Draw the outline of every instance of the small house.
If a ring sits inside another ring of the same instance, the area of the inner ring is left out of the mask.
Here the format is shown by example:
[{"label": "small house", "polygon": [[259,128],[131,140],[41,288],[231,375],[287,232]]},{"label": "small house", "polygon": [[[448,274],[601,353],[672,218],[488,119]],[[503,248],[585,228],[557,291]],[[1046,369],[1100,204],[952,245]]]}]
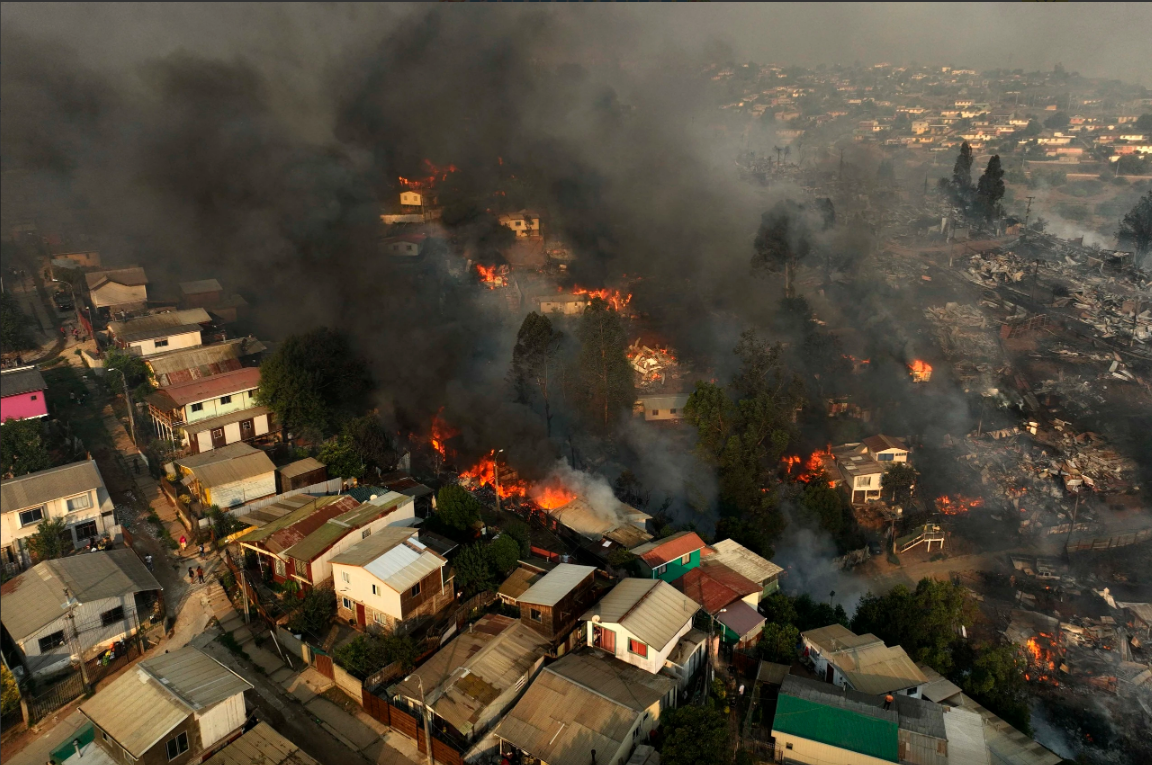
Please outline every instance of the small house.
[{"label": "small house", "polygon": [[[242,518],[246,521],[256,520],[260,524],[257,529],[244,535],[239,541],[243,549],[256,554],[261,570],[267,569],[271,571],[271,578],[278,583],[287,582],[297,574],[296,563],[286,554],[287,550],[306,538],[329,521],[355,510],[360,505],[354,498],[346,496],[328,496],[314,497],[304,494],[284,498]],[[306,568],[302,566],[305,583],[313,580]],[[273,516],[271,520],[261,522],[269,515]]]},{"label": "small house", "polygon": [[637,558],[643,576],[647,578],[658,578],[670,583],[688,571],[699,566],[702,552],[706,546],[702,539],[694,531],[684,531],[634,547],[630,550]]},{"label": "small house", "polygon": [[[699,605],[664,581],[656,579],[626,578],[580,617],[585,625],[587,645],[605,652],[624,662],[654,674],[660,672],[682,637],[692,630],[693,618],[699,609]],[[702,652],[705,644],[701,641],[697,648]]]},{"label": "small house", "polygon": [[18,649],[22,668],[32,677],[47,676],[68,669],[76,661],[87,661],[106,650],[110,644],[134,635],[160,595],[161,586],[131,549],[123,548],[44,561],[5,582],[0,588],[0,614],[5,632]]},{"label": "small house", "polygon": [[245,443],[236,443],[206,452],[179,459],[176,463],[183,483],[197,500],[206,506],[215,505],[223,509],[240,506],[275,494],[275,466],[264,452]]},{"label": "small house", "polygon": [[497,590],[497,595],[502,602],[515,607],[519,607],[519,598],[547,573],[555,568],[558,564],[542,559],[531,559],[527,561],[520,560],[516,569],[511,572]]},{"label": "small house", "polygon": [[278,489],[280,493],[306,488],[327,481],[328,477],[326,466],[313,457],[308,457],[282,466],[277,469],[278,483]]},{"label": "small house", "polygon": [[537,297],[536,301],[539,307],[539,311],[544,314],[556,314],[570,316],[583,314],[590,302],[587,295],[578,295],[559,293],[555,294]]},{"label": "small house", "polygon": [[690,395],[686,393],[674,394],[646,395],[638,399],[633,410],[634,416],[643,418],[646,422],[661,421],[680,421],[684,415],[684,408],[688,401]]},{"label": "small house", "polygon": [[45,395],[47,385],[37,366],[25,366],[0,372],[0,424],[12,420],[36,419],[46,417],[48,413]]},{"label": "small house", "polygon": [[120,313],[140,310],[146,307],[148,298],[147,290],[148,280],[144,269],[140,267],[130,267],[121,269],[85,273],[85,283],[93,309],[107,313]]},{"label": "small house", "polygon": [[920,698],[929,680],[900,646],[889,647],[873,634],[857,635],[838,623],[801,633],[805,660],[825,682],[871,695],[896,694]]},{"label": "small house", "polygon": [[202,332],[212,319],[202,307],[184,310],[153,314],[109,322],[107,329],[109,336],[118,347],[133,354],[146,357],[160,353],[202,345]]},{"label": "small house", "polygon": [[703,559],[704,568],[713,565],[722,565],[759,585],[761,592],[753,606],[757,605],[763,597],[779,590],[779,578],[783,571],[781,567],[755,553],[730,538],[711,545],[711,554]]},{"label": "small house", "polygon": [[189,646],[146,659],[127,671],[98,693],[80,705],[80,712],[95,726],[95,743],[107,759],[93,758],[93,762],[110,761],[119,765],[188,765],[201,762],[240,736],[248,716],[243,694],[253,686],[237,674],[196,648]]},{"label": "small house", "polygon": [[533,211],[525,209],[519,211],[500,215],[498,219],[500,224],[512,230],[517,237],[523,238],[540,236],[540,215]]},{"label": "small house", "polygon": [[572,634],[581,615],[594,599],[595,567],[561,563],[533,584],[518,597],[521,621],[558,647],[559,653],[571,647],[568,639]]},{"label": "small house", "polygon": [[720,627],[719,632],[724,642],[744,647],[758,641],[765,619],[757,610],[762,592],[761,586],[723,565],[716,563],[690,570],[672,583],[674,587],[689,597],[711,616]]},{"label": "small house", "polygon": [[415,258],[419,256],[428,237],[424,234],[405,234],[396,236],[384,238],[381,243],[384,254],[392,257],[405,258]]},{"label": "small house", "polygon": [[900,439],[878,434],[861,442],[850,443],[835,447],[831,450],[837,467],[848,491],[853,505],[881,499],[883,473],[894,464],[907,462],[908,449]]},{"label": "small house", "polygon": [[223,286],[215,279],[200,280],[180,283],[179,288],[181,295],[181,304],[186,308],[209,308],[219,303],[223,296]]},{"label": "small house", "polygon": [[374,630],[409,631],[440,612],[455,601],[453,581],[446,559],[418,539],[417,529],[389,526],[373,534],[331,560],[337,600],[337,617],[353,625]]},{"label": "small house", "polygon": [[511,706],[519,699],[542,666],[549,647],[547,639],[513,618],[497,614],[487,614],[445,645],[403,681],[388,689],[389,696],[406,706],[419,718],[426,703],[437,730],[446,728],[467,743],[473,743],[494,726]]},{"label": "small house", "polygon": [[5,569],[12,572],[22,569],[31,562],[27,547],[27,538],[36,533],[42,521],[64,520],[71,545],[78,548],[93,538],[112,534],[115,528],[114,505],[94,460],[85,460],[5,480],[0,485],[3,513],[0,529],[0,542]]},{"label": "small house", "polygon": [[156,432],[162,438],[176,442],[194,454],[215,449],[266,434],[271,426],[269,409],[258,407],[255,399],[260,380],[260,368],[247,367],[236,370],[172,385],[153,392],[146,399]]}]

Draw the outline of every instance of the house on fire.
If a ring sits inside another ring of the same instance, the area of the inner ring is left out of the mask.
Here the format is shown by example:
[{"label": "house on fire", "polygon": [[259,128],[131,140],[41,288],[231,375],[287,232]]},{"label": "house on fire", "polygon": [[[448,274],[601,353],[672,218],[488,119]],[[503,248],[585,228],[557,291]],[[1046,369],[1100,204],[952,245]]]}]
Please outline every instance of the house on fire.
[{"label": "house on fire", "polygon": [[522,622],[542,636],[554,649],[554,655],[560,655],[573,647],[577,635],[575,631],[581,614],[594,600],[595,567],[560,563],[519,595],[518,602]]},{"label": "house on fire", "polygon": [[449,642],[404,680],[388,689],[389,696],[400,701],[419,718],[426,703],[437,728],[445,727],[469,744],[474,743],[492,728],[525,691],[542,666],[549,647],[547,639],[520,621],[500,614],[487,614]]},{"label": "house on fire", "polygon": [[697,533],[690,531],[684,531],[634,547],[630,551],[637,557],[643,576],[670,582],[680,577],[687,571],[700,565],[702,551],[707,547]]},{"label": "house on fire", "polygon": [[161,438],[172,441],[196,454],[268,435],[272,426],[270,409],[257,405],[255,398],[260,379],[259,368],[249,367],[177,384],[153,392],[146,399],[156,432]]},{"label": "house on fire", "polygon": [[499,224],[512,230],[518,238],[535,237],[540,236],[540,215],[533,211],[526,209],[515,212],[503,214],[498,217]]},{"label": "house on fire", "polygon": [[117,347],[132,354],[145,357],[174,350],[184,349],[202,345],[202,330],[213,321],[204,308],[188,309],[140,316],[119,321],[108,322],[107,330],[109,337]]},{"label": "house on fire", "polygon": [[873,634],[857,635],[838,623],[801,634],[805,661],[811,665],[816,674],[834,685],[872,695],[895,694],[920,698],[929,680],[900,646],[889,647]]},{"label": "house on fire", "polygon": [[693,629],[693,619],[699,609],[698,604],[665,582],[658,579],[625,578],[582,616],[587,645],[613,656],[619,660],[653,674],[664,672],[684,687],[696,669],[704,660],[707,639],[701,631]]},{"label": "house on fire", "polygon": [[902,440],[885,435],[878,435],[867,438],[860,442],[846,444],[831,448],[835,463],[853,504],[857,504],[880,499],[883,473],[895,463],[907,463],[909,450]]},{"label": "house on fire", "polygon": [[37,419],[48,416],[45,394],[47,386],[42,375],[36,366],[27,366],[0,372],[0,424],[13,420]]},{"label": "house on fire", "polygon": [[611,507],[602,506],[594,507],[584,498],[578,496],[565,505],[545,511],[555,525],[563,526],[580,537],[586,550],[601,559],[606,559],[609,553],[618,547],[629,548],[651,539],[651,534],[645,529],[651,516],[626,504],[617,502]]},{"label": "house on fire", "polygon": [[86,460],[28,474],[0,482],[3,515],[0,524],[0,542],[3,564],[10,573],[31,564],[26,539],[36,533],[42,521],[64,520],[71,543],[78,548],[91,538],[112,534],[115,526],[113,502],[95,462]]},{"label": "house on fire", "polygon": [[658,725],[661,713],[675,705],[677,692],[676,681],[662,675],[652,674],[599,651],[586,647],[565,656],[541,670],[520,700],[494,729],[499,754],[522,753],[547,765],[587,765],[594,760],[599,765],[624,765],[635,750]]},{"label": "house on fire", "polygon": [[107,649],[110,644],[135,634],[163,588],[131,549],[123,548],[45,561],[0,585],[0,615],[6,635],[18,649],[20,664],[30,677],[47,676],[69,668],[74,661],[86,661]]},{"label": "house on fire", "polygon": [[337,600],[337,617],[354,625],[375,630],[408,631],[435,615],[455,601],[453,581],[446,559],[419,540],[417,528],[385,527],[331,560]]},{"label": "house on fire", "polygon": [[198,501],[206,506],[215,505],[223,509],[236,507],[276,494],[275,466],[264,452],[245,443],[237,443],[179,459],[175,462],[180,481]]},{"label": "house on fire", "polygon": [[80,706],[80,711],[95,727],[94,741],[104,757],[91,757],[93,763],[156,765],[189,765],[201,762],[239,737],[248,718],[244,695],[253,686],[238,675],[196,648],[188,646],[141,661]]},{"label": "house on fire", "polygon": [[129,312],[142,309],[146,306],[148,298],[147,290],[148,280],[144,268],[136,266],[121,269],[93,272],[85,274],[85,282],[91,304],[96,311],[104,314]]}]

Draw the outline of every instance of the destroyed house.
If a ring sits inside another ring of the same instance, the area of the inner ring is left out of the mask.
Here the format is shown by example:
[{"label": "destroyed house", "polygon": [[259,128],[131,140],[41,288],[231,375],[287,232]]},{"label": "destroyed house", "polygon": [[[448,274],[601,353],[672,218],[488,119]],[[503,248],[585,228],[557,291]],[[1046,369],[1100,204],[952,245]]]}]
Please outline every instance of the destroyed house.
[{"label": "destroyed house", "polygon": [[146,306],[148,298],[147,289],[148,279],[142,267],[129,267],[121,269],[95,272],[85,274],[85,283],[93,308],[97,311],[118,313],[142,309]]},{"label": "destroyed house", "polygon": [[702,552],[706,546],[702,539],[694,531],[684,531],[634,547],[630,550],[637,558],[642,573],[645,577],[659,579],[669,582],[676,580],[689,570],[699,566]]},{"label": "destroyed house", "polygon": [[[680,642],[692,629],[693,619],[699,608],[698,604],[665,582],[657,579],[625,578],[581,617],[585,625],[587,645],[605,652],[626,663],[653,674],[660,673]],[[703,643],[694,640],[695,649],[703,650]],[[693,663],[698,663],[698,658],[686,657]]]},{"label": "destroyed house", "polygon": [[630,548],[652,538],[646,529],[650,516],[626,504],[617,502],[611,507],[594,507],[584,498],[578,496],[571,501],[559,507],[545,510],[552,523],[553,530],[560,527],[573,533],[576,542],[589,553],[602,560],[606,560],[611,551],[618,548]]},{"label": "destroyed house", "polygon": [[171,351],[146,357],[145,362],[153,374],[156,385],[163,388],[238,370],[246,366],[256,366],[259,355],[267,348],[262,342],[251,337],[229,339],[219,343]]},{"label": "destroyed house", "polygon": [[657,727],[661,713],[675,704],[676,684],[671,678],[650,674],[601,652],[585,648],[564,656],[541,671],[520,700],[504,717],[494,730],[501,755],[519,752],[548,765],[588,765],[594,758],[597,765],[625,765],[633,751]]},{"label": "destroyed house", "polygon": [[281,554],[292,570],[290,576],[306,587],[318,585],[332,578],[331,559],[387,526],[408,526],[414,521],[413,500],[402,495],[387,492],[332,518],[288,548]]},{"label": "destroyed house", "polygon": [[782,681],[772,726],[777,761],[822,765],[840,763],[847,765],[859,763],[913,763],[917,765],[948,765],[952,762],[987,765],[988,759],[977,725],[979,720],[960,709],[953,730],[958,742],[950,751],[948,716],[956,711],[922,700],[896,696],[890,703],[884,698],[832,686],[815,680],[788,675]]},{"label": "destroyed house", "polygon": [[245,443],[235,443],[205,452],[178,459],[175,463],[180,481],[201,504],[208,506],[215,505],[223,509],[237,507],[275,494],[275,466],[264,452]]},{"label": "destroyed house", "polygon": [[174,441],[194,454],[253,439],[269,433],[272,415],[269,409],[256,405],[256,395],[260,379],[260,368],[250,367],[173,385],[150,393],[146,399],[156,432],[161,438]]},{"label": "destroyed house", "polygon": [[900,646],[889,647],[873,634],[857,635],[838,623],[801,634],[805,661],[812,666],[816,674],[828,683],[872,695],[897,694],[919,698],[928,679]]},{"label": "destroyed house", "polygon": [[133,354],[146,357],[165,352],[198,346],[202,345],[202,331],[212,320],[203,307],[183,310],[152,314],[109,323],[107,329],[109,336],[118,347]]},{"label": "destroyed house", "polygon": [[103,755],[118,765],[187,765],[200,762],[241,735],[247,716],[244,693],[252,687],[247,681],[198,649],[189,646],[146,659],[129,669],[105,688],[80,705],[80,711],[96,728],[95,742]]},{"label": "destroyed house", "polygon": [[517,237],[531,237],[540,236],[540,215],[533,211],[525,209],[517,212],[503,214],[498,217],[499,224],[512,230]]},{"label": "destroyed house", "polygon": [[41,418],[48,415],[45,394],[47,385],[38,368],[34,366],[27,366],[0,372],[0,423],[5,423],[11,420],[20,420]]},{"label": "destroyed house", "polygon": [[722,564],[713,564],[689,570],[672,584],[675,588],[690,598],[718,623],[721,639],[728,643],[734,643],[742,647],[753,644],[758,641],[765,619],[757,610],[762,590],[759,584],[750,580]]},{"label": "destroyed house", "polygon": [[594,599],[595,567],[561,563],[543,576],[519,596],[518,601],[522,622],[554,645],[558,645],[561,652],[571,647],[567,639],[573,632],[582,613]]},{"label": "destroyed house", "polygon": [[416,529],[389,525],[331,559],[337,602],[337,616],[352,625],[373,630],[408,631],[438,614],[455,600],[452,574],[446,560],[418,538]]},{"label": "destroyed house", "polygon": [[[296,561],[287,556],[287,551],[302,541],[329,521],[357,509],[359,503],[351,497],[335,496],[311,497],[307,495],[297,495],[274,503],[290,511],[260,526],[240,539],[241,547],[256,554],[262,570],[267,566],[271,572],[273,580],[282,583],[297,576]],[[303,582],[309,583],[313,581],[305,566]],[[280,508],[265,508],[277,513]]]},{"label": "destroyed house", "polygon": [[446,644],[407,678],[388,689],[389,696],[402,701],[416,716],[420,716],[426,703],[438,729],[445,726],[464,741],[472,743],[494,726],[504,714],[522,695],[541,668],[549,647],[547,639],[512,617],[489,613]]}]

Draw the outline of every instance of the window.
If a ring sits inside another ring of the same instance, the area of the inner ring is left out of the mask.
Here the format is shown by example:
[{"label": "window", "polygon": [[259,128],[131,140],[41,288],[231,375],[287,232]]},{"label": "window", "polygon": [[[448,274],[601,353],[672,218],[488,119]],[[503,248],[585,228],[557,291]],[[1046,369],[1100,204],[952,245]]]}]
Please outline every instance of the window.
[{"label": "window", "polygon": [[349,598],[345,597],[342,600],[343,609],[348,610],[352,610],[353,606],[352,602]]},{"label": "window", "polygon": [[66,501],[68,512],[84,509],[91,507],[91,502],[89,494],[83,494],[76,497],[71,498]]},{"label": "window", "polygon": [[19,521],[21,526],[27,526],[38,522],[42,520],[44,515],[44,508],[42,507],[27,510],[19,512]]},{"label": "window", "polygon": [[628,645],[629,652],[643,658],[647,658],[648,652],[648,647],[645,643],[629,638]]},{"label": "window", "polygon": [[189,409],[193,412],[199,412],[203,410],[203,403],[192,403]]},{"label": "window", "polygon": [[794,745],[790,742],[789,742],[785,744],[787,750],[792,750]]},{"label": "window", "polygon": [[542,612],[539,610],[534,608],[530,608],[529,613],[530,619],[537,622],[542,622]]},{"label": "window", "polygon": [[286,576],[286,567],[285,562],[281,559],[277,558],[275,561],[275,575],[282,577]]},{"label": "window", "polygon": [[374,584],[371,585],[371,590],[373,595],[378,595],[380,594],[378,585]]},{"label": "window", "polygon": [[689,565],[691,558],[691,554],[688,554],[681,557],[680,561],[681,565]]},{"label": "window", "polygon": [[98,535],[98,528],[95,521],[88,521],[78,524],[74,527],[74,531],[76,539],[81,541],[94,538]]},{"label": "window", "polygon": [[659,415],[659,411],[658,409],[655,409],[651,410],[651,415],[653,416],[657,416]]},{"label": "window", "polygon": [[675,408],[671,408],[669,411],[670,414],[673,415],[677,414],[677,411],[679,411]]},{"label": "window", "polygon": [[56,647],[65,645],[65,632],[61,630],[39,639],[38,643],[40,653],[44,653],[49,651]]},{"label": "window", "polygon": [[170,761],[188,751],[189,747],[188,736],[186,732],[182,732],[172,739],[167,741],[166,746],[168,760]]},{"label": "window", "polygon": [[166,347],[169,345],[169,341],[168,337],[163,339],[156,339],[154,342],[154,346],[158,348],[161,347]]},{"label": "window", "polygon": [[654,570],[655,575],[662,575],[666,570],[666,564],[658,566]]},{"label": "window", "polygon": [[123,606],[119,606],[101,613],[101,621],[103,628],[117,623],[123,622],[125,618]]},{"label": "window", "polygon": [[410,596],[415,597],[419,595],[421,591],[421,583],[417,582],[411,589]]},{"label": "window", "polygon": [[32,401],[36,401],[38,400],[38,396],[34,394],[30,397],[31,402]]},{"label": "window", "polygon": [[253,428],[253,422],[250,420],[245,420],[240,423],[241,430],[245,433],[249,433]]},{"label": "window", "polygon": [[366,528],[362,531],[361,538],[365,539],[370,536],[372,532],[371,528]]},{"label": "window", "polygon": [[374,622],[381,625],[386,625],[386,619],[385,615],[379,612],[373,612],[373,618]]},{"label": "window", "polygon": [[348,571],[342,571],[341,574],[342,581],[346,583],[350,583],[350,577]]},{"label": "window", "polygon": [[227,395],[220,398],[220,402],[222,405],[231,403],[231,399],[232,399],[231,395]]},{"label": "window", "polygon": [[890,453],[882,453],[877,455],[878,461],[893,461],[894,455]]}]

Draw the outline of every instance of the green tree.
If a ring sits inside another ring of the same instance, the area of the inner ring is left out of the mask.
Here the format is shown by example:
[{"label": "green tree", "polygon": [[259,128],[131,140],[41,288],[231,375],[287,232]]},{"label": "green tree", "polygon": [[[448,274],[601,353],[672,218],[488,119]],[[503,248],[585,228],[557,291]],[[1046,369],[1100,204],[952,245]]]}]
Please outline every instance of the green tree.
[{"label": "green tree", "polygon": [[494,585],[494,577],[490,560],[483,546],[479,544],[473,544],[465,547],[458,555],[455,562],[456,574],[456,585],[469,597],[486,590],[491,590]]},{"label": "green tree", "polygon": [[329,475],[347,479],[363,477],[366,469],[364,462],[357,451],[351,438],[346,435],[342,435],[329,440],[322,446],[317,455],[317,459],[326,465]]},{"label": "green tree", "polygon": [[487,556],[496,576],[504,577],[517,566],[520,556],[520,546],[518,541],[510,535],[506,533],[493,540],[486,548]]},{"label": "green tree", "polygon": [[548,317],[532,311],[525,318],[518,332],[516,344],[514,348],[510,376],[518,403],[529,404],[538,395],[543,404],[547,435],[550,437],[551,412],[550,407],[550,391],[554,381],[554,367],[559,349],[564,335],[554,329]]},{"label": "green tree", "polygon": [[309,590],[288,622],[289,629],[295,633],[303,633],[317,640],[322,640],[328,633],[332,620],[336,613],[336,599],[335,594],[332,590],[325,588],[314,588]]},{"label": "green tree", "polygon": [[18,684],[6,665],[0,664],[0,715],[7,717],[20,709],[20,700],[21,696]]},{"label": "green tree", "polygon": [[843,607],[839,605],[834,606],[827,602],[817,602],[806,593],[794,599],[793,604],[796,614],[794,624],[800,632],[804,632],[833,624],[849,625],[849,619]]},{"label": "green tree", "polygon": [[52,467],[52,458],[44,442],[42,425],[39,419],[17,420],[10,420],[0,426],[0,470],[5,478],[17,477]]},{"label": "green tree", "polygon": [[781,592],[775,592],[762,600],[759,610],[769,622],[783,625],[796,623],[797,613],[792,599]]},{"label": "green tree", "polygon": [[963,141],[958,156],[954,165],[952,180],[952,188],[958,199],[966,199],[972,186],[971,171],[973,160],[973,153],[968,141]]},{"label": "green tree", "polygon": [[1027,666],[1017,647],[1005,644],[995,645],[984,643],[973,645],[961,642],[956,651],[956,670],[952,674],[966,693],[1026,734],[1031,736],[1030,713],[1030,696],[1024,675]]},{"label": "green tree", "polygon": [[[151,370],[142,357],[117,349],[109,349],[106,354],[105,361],[105,368],[126,378],[128,388],[134,389],[145,383],[151,384],[153,377]],[[118,378],[113,383],[121,383]]]},{"label": "green tree", "polygon": [[1137,252],[1142,254],[1152,250],[1152,191],[1148,191],[1124,217],[1116,234],[1121,246],[1131,247]]},{"label": "green tree", "polygon": [[27,545],[33,556],[38,562],[63,557],[66,551],[67,543],[70,539],[65,519],[45,519],[40,522],[35,533],[27,538]]},{"label": "green tree", "polygon": [[660,761],[665,765],[697,765],[701,763],[722,763],[727,761],[730,747],[727,715],[715,708],[688,705],[666,710],[661,716],[661,731],[663,742]]},{"label": "green tree", "polygon": [[399,451],[392,436],[376,414],[374,413],[351,419],[344,425],[342,433],[359,459],[368,467],[373,467],[383,473],[395,470],[400,457]]},{"label": "green tree", "polygon": [[38,346],[32,332],[33,320],[24,313],[17,298],[8,292],[1,292],[0,297],[0,346],[5,351],[17,351],[36,350]]},{"label": "green tree", "polygon": [[945,675],[953,668],[952,649],[962,626],[972,626],[975,609],[963,588],[953,583],[923,578],[914,591],[902,585],[898,585],[885,595],[868,594],[861,601],[852,622],[852,630],[859,634],[871,632],[890,645],[901,645],[913,660],[926,663]]},{"label": "green tree", "polygon": [[527,524],[518,520],[513,519],[506,522],[503,528],[504,533],[517,541],[519,548],[519,553],[522,558],[527,557],[531,554],[531,539],[530,530]]},{"label": "green tree", "polygon": [[999,155],[993,155],[989,160],[987,167],[978,182],[976,193],[977,210],[988,220],[992,219],[998,210],[999,204],[1005,193],[1004,174]]},{"label": "green tree", "polygon": [[1136,120],[1135,125],[1136,131],[1145,134],[1152,133],[1152,113],[1144,113]]},{"label": "green tree", "polygon": [[620,413],[631,409],[635,399],[633,372],[626,355],[626,336],[617,312],[601,298],[594,298],[585,311],[579,327],[580,351],[579,369],[583,395],[590,413],[607,431]]},{"label": "green tree", "polygon": [[343,668],[361,680],[363,680],[387,666],[394,663],[399,664],[402,671],[407,672],[413,668],[417,653],[416,643],[409,635],[385,634],[361,634],[342,646],[337,647],[333,653],[334,660]]},{"label": "green tree", "polygon": [[1070,125],[1070,116],[1064,112],[1058,111],[1046,118],[1043,123],[1045,128],[1052,130],[1060,130]]},{"label": "green tree", "polygon": [[261,381],[257,396],[258,403],[272,409],[278,421],[298,435],[306,430],[329,435],[338,430],[342,423],[363,413],[373,386],[366,364],[355,352],[347,337],[342,333],[326,328],[320,328],[304,334],[291,336],[269,357],[261,365]]},{"label": "green tree", "polygon": [[781,625],[769,622],[763,628],[761,638],[756,647],[761,660],[790,665],[796,660],[798,655],[797,648],[800,638],[800,632],[796,627],[790,624]]},{"label": "green tree", "polygon": [[836,538],[844,529],[844,504],[841,493],[830,486],[828,481],[822,473],[811,479],[800,495],[799,504],[807,516],[816,521],[818,526]]},{"label": "green tree", "polygon": [[881,486],[883,494],[887,496],[892,504],[904,505],[910,502],[917,475],[915,469],[907,463],[893,463],[885,472],[881,479]]},{"label": "green tree", "polygon": [[790,199],[782,200],[762,215],[760,227],[754,241],[752,263],[753,270],[773,273],[784,271],[784,297],[791,297],[793,293],[793,278],[796,264],[808,256],[812,248],[810,228],[807,221],[804,206]]},{"label": "green tree", "polygon": [[460,485],[447,485],[440,488],[437,494],[436,511],[433,517],[435,526],[456,538],[470,533],[475,522],[480,519],[481,503]]}]

